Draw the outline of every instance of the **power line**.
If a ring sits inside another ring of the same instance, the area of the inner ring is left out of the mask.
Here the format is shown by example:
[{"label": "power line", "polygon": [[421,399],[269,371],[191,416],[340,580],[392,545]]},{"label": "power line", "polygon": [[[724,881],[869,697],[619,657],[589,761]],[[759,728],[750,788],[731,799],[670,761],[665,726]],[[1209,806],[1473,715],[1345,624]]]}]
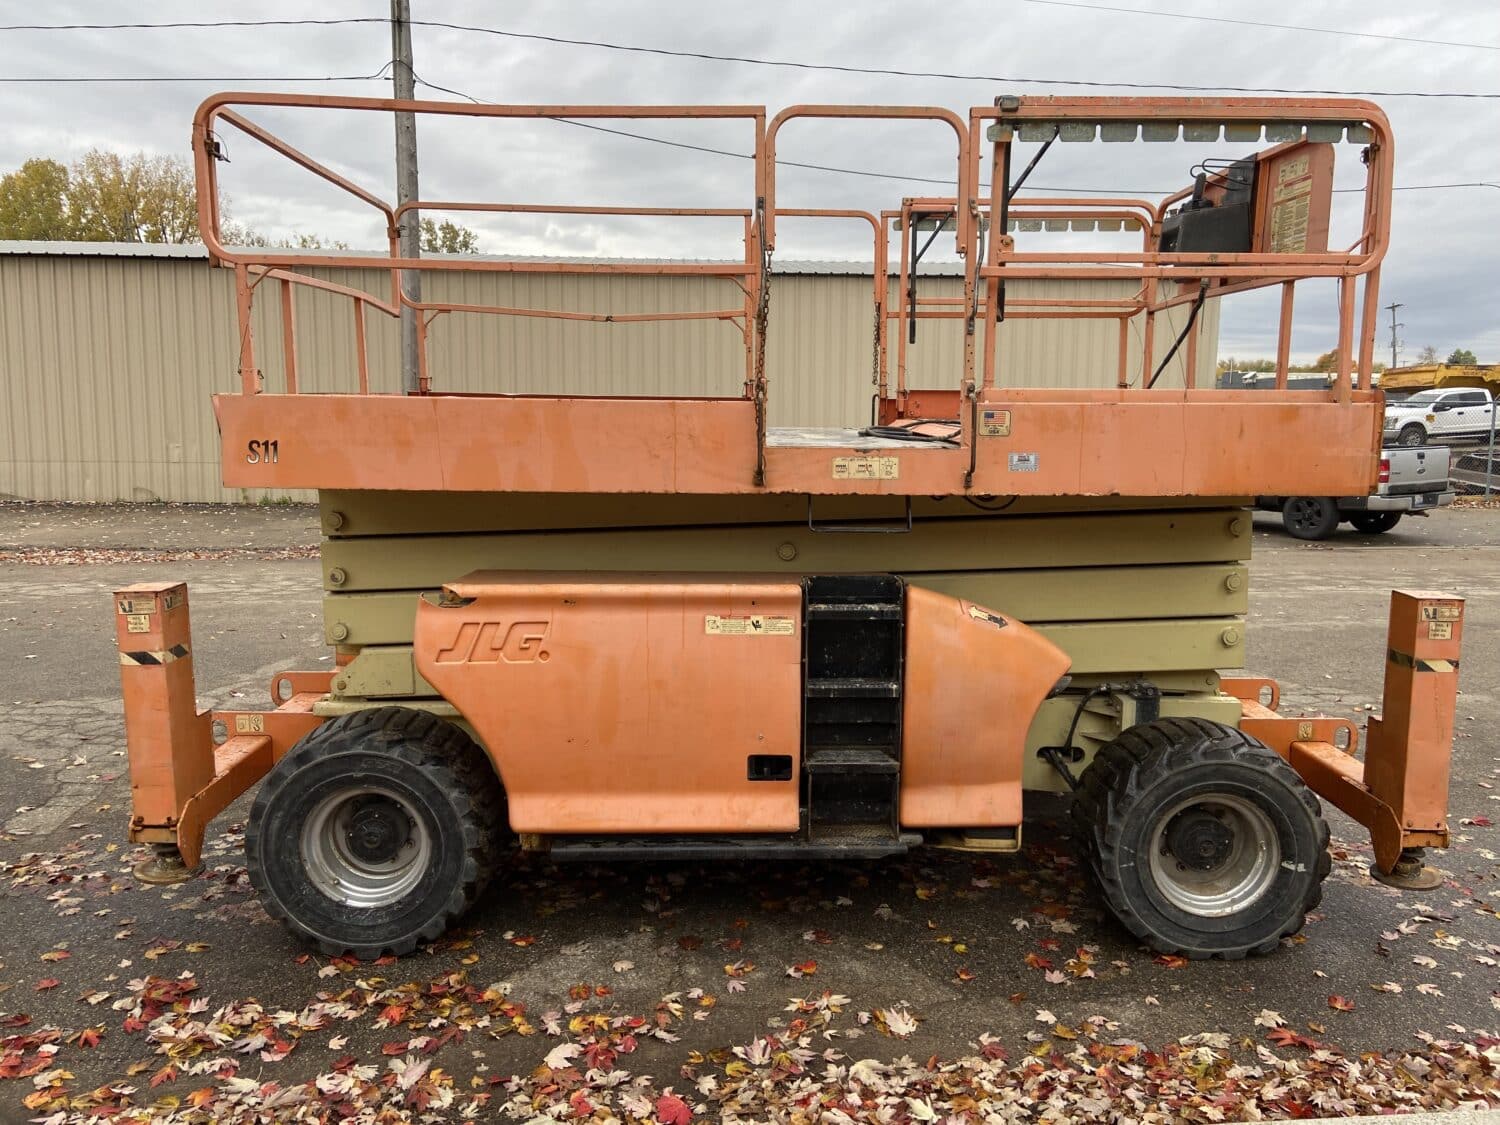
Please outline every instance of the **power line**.
[{"label": "power line", "polygon": [[[1334,35],[1465,49],[1500,50],[1500,45],[1440,40],[1336,28],[1327,28],[1181,12],[1131,8],[1122,6],[1079,2],[1081,0],[1022,0],[1022,2],[1045,6],[1189,20],[1277,30],[1287,30],[1316,34]],[[112,30],[197,29],[285,26],[335,26],[386,22],[384,17],[345,17],[339,18],[148,21],[116,23],[24,24],[0,26],[0,31]]]},{"label": "power line", "polygon": [[1224,85],[1212,86],[1156,82],[1144,83],[1052,78],[1024,78],[1000,75],[918,71],[893,68],[870,67],[718,54],[590,40],[428,20],[414,20],[412,24],[509,38],[661,56],[784,68],[895,77],[910,77],[1030,85],[1064,85],[1100,88],[1147,89],[1207,92],[1314,94],[1337,96],[1500,99],[1500,93],[1356,90],[1236,86]]},{"label": "power line", "polygon": [[[696,60],[792,69],[891,77],[921,78],[1005,84],[1175,91],[1327,95],[1336,96],[1449,98],[1491,100],[1500,98],[1500,93],[1429,91],[1355,90],[1191,84],[1160,82],[1118,82],[1065,78],[1036,78],[974,73],[923,71],[709,53],[526,32],[433,20],[412,20],[412,25],[545,43]],[[387,22],[377,17],[348,17],[335,19],[180,21],[153,23],[26,25],[0,26],[0,31],[88,30],[120,30],[182,28],[296,26],[326,26]],[[1216,17],[1194,17],[1232,23],[1245,22]],[[83,77],[68,81],[91,81]]]},{"label": "power line", "polygon": [[[562,117],[548,118],[558,123],[626,138],[692,151],[744,160],[754,160],[752,154],[694,144]],[[955,184],[953,178],[927,177],[777,159],[776,165],[848,175],[945,186]],[[1165,195],[1178,189],[1122,189],[1084,188],[1035,185],[1029,190],[1063,193],[1136,196]],[[1394,186],[1393,191],[1483,187],[1500,187],[1496,184],[1485,182],[1458,183]],[[417,84],[465,99],[476,104],[483,104],[480,100],[463,91],[437,85],[416,74]],[[1364,192],[1364,188],[1333,189],[1340,193]],[[978,188],[988,191],[989,185],[981,183]]]},{"label": "power line", "polygon": [[0,83],[11,84],[90,84],[127,83],[131,84],[162,83],[196,83],[222,86],[227,83],[242,84],[280,84],[364,81],[385,78],[384,67],[380,73],[357,75],[279,76],[266,77],[232,76],[32,76],[23,77],[0,76]]},{"label": "power line", "polygon": [[32,24],[0,25],[0,31],[108,30],[200,29],[287,26],[327,26],[376,23],[385,24],[389,22],[388,17],[347,17],[322,19],[312,18],[286,19],[220,20],[107,23]]},{"label": "power line", "polygon": [[1048,6],[1190,20],[1243,26],[1331,35],[1337,35],[1444,47],[1500,50],[1500,45],[1439,40],[1343,29],[1325,28],[1170,11],[1162,11],[1080,2],[1076,0],[1022,0],[1026,3]]}]

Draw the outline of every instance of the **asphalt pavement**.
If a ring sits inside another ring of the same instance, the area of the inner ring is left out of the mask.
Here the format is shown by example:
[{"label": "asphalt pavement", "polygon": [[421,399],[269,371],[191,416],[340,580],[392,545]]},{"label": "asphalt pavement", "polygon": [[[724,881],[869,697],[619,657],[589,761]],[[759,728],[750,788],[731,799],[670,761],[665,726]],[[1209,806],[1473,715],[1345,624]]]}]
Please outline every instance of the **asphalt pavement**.
[{"label": "asphalt pavement", "polygon": [[372,965],[314,955],[264,915],[242,869],[243,800],[212,825],[204,874],[180,887],[141,887],[127,873],[142,854],[124,840],[129,799],[109,592],[129,582],[179,577],[190,582],[199,693],[203,705],[263,706],[272,672],[328,663],[321,637],[316,513],[310,508],[0,506],[0,1122],[90,1120],[107,1110],[118,1121],[336,1120],[380,1107],[378,1120],[1112,1120],[1111,1114],[1196,1122],[1500,1104],[1500,741],[1500,510],[1447,510],[1376,537],[1345,532],[1322,544],[1302,544],[1257,515],[1247,650],[1252,671],[1281,679],[1284,707],[1366,718],[1379,698],[1389,588],[1445,588],[1469,597],[1451,796],[1454,847],[1431,858],[1446,882],[1429,893],[1396,892],[1368,878],[1369,849],[1357,826],[1331,809],[1335,863],[1322,904],[1304,931],[1272,956],[1232,964],[1154,957],[1102,915],[1076,863],[1058,801],[1033,804],[1021,856],[990,858],[930,851],[886,862],[556,865],[518,858],[456,933],[408,958]]}]

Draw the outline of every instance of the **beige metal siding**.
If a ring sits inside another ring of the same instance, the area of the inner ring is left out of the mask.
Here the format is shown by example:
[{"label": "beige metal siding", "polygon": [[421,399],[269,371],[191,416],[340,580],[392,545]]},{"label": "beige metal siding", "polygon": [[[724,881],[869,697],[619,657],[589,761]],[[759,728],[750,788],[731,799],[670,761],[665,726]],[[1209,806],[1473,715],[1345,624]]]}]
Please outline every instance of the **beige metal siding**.
[{"label": "beige metal siding", "polygon": [[[54,500],[244,501],[259,495],[221,487],[211,392],[236,390],[238,354],[232,275],[196,259],[0,253],[0,496]],[[736,394],[745,375],[743,341],[735,324],[710,321],[614,325],[447,313],[433,323],[430,345],[434,386],[439,390],[635,394]],[[767,361],[773,425],[852,425],[868,419],[873,328],[870,278],[795,272],[774,278]],[[730,281],[680,277],[442,274],[425,279],[428,299],[614,313],[740,307],[744,296]],[[1107,386],[1115,382],[1117,329],[1114,321],[1028,321],[1002,326],[1002,381],[1041,386]],[[351,302],[334,295],[299,287],[295,299],[300,387],[305,391],[353,391],[357,384]],[[962,321],[924,321],[910,356],[913,388],[955,387],[962,367]],[[279,293],[273,280],[257,291],[254,331],[257,359],[270,391],[284,387]],[[373,311],[367,322],[372,390],[398,389],[396,323]],[[1212,386],[1218,310],[1208,306],[1199,351],[1199,385]],[[322,274],[388,297],[386,275],[372,270]],[[1011,284],[1016,297],[1081,291],[1087,282]],[[1158,324],[1157,357],[1171,344],[1185,311]],[[935,278],[923,282],[923,293],[961,295],[959,278]],[[1090,286],[1090,296],[1130,293],[1133,286],[1125,282]],[[1180,360],[1163,376],[1160,386],[1181,385]],[[1139,364],[1139,329],[1132,332],[1132,369]],[[891,372],[894,380],[897,325],[891,324]]]}]

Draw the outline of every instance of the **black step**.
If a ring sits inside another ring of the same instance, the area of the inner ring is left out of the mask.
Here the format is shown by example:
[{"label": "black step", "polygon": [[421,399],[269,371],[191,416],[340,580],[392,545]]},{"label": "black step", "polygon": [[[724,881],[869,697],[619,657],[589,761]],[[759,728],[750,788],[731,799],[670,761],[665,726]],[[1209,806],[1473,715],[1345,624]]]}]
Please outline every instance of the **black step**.
[{"label": "black step", "polygon": [[855,697],[864,698],[899,698],[901,686],[899,680],[879,678],[840,678],[825,677],[807,679],[806,694],[809,698]]},{"label": "black step", "polygon": [[900,605],[903,599],[903,582],[893,575],[839,575],[835,576],[811,576],[805,579],[806,599],[809,603],[823,604],[838,603],[880,603]]},{"label": "black step", "polygon": [[819,826],[813,840],[798,836],[753,835],[725,836],[638,836],[566,837],[553,840],[548,854],[556,861],[685,860],[749,859],[874,858],[902,854],[922,841],[919,833],[892,834],[887,825],[847,825]]},{"label": "black step", "polygon": [[807,771],[815,773],[883,773],[894,774],[899,772],[899,760],[886,749],[879,747],[842,746],[810,748],[804,759],[804,766]]},{"label": "black step", "polygon": [[809,602],[806,606],[806,615],[809,620],[823,619],[840,620],[899,620],[903,614],[903,608],[899,603],[879,602]]}]

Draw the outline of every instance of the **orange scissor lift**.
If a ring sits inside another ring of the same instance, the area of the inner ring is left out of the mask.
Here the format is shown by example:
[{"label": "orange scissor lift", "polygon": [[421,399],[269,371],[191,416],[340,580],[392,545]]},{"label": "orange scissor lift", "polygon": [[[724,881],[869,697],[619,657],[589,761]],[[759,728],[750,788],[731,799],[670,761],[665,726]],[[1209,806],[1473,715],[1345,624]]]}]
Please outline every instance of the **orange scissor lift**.
[{"label": "orange scissor lift", "polygon": [[[1076,631],[1039,629],[975,596],[1013,554],[1033,583],[1048,583],[1045,534],[1090,538],[1142,497],[1166,513],[1130,534],[1167,537],[1194,521],[1244,541],[1247,497],[1259,494],[1359,495],[1374,485],[1384,402],[1370,380],[1380,264],[1388,242],[1392,136],[1378,107],[1353,100],[1002,97],[963,116],[935,107],[797,105],[770,118],[757,106],[524,106],[254,94],[219,94],[202,105],[193,126],[202,234],[215,264],[235,271],[240,331],[239,390],[214,396],[226,486],[321,491],[334,670],[276,675],[272,711],[198,711],[184,585],[158,582],[119,590],[116,605],[134,805],[130,836],[157,849],[142,878],[185,879],[198,862],[207,823],[263,778],[246,836],[251,874],[270,911],[325,949],[376,955],[433,939],[472,902],[512,844],[564,858],[881,856],[924,844],[1004,851],[1019,847],[1023,789],[1072,790],[1077,831],[1107,904],[1131,931],[1158,949],[1231,957],[1267,951],[1300,926],[1329,868],[1320,797],[1369,829],[1380,876],[1409,887],[1431,883],[1420,850],[1447,844],[1446,800],[1463,601],[1428,591],[1393,594],[1382,714],[1360,739],[1348,720],[1278,715],[1275,681],[1216,673],[1206,655],[1153,665],[1147,629],[1123,667],[1087,656]],[[486,119],[715,120],[753,132],[753,171],[745,208],[641,208],[413,200],[394,207],[252,121],[254,110],[434,115]],[[444,392],[430,365],[429,337],[440,320],[473,316],[607,323],[715,319],[741,334],[745,365],[735,394],[667,397]],[[771,426],[770,293],[779,218],[862,221],[872,231],[874,321],[870,425],[816,429]],[[425,211],[739,219],[745,252],[740,261],[577,261],[400,256],[398,230]],[[929,122],[955,138],[954,190],[884,211],[782,207],[777,198],[777,149],[784,130],[814,120],[867,130],[885,122]],[[380,212],[391,240],[385,256],[234,248],[220,241],[218,167],[232,128]],[[723,307],[672,312],[602,312],[413,298],[402,279],[414,272],[705,277],[736,293]],[[1222,141],[1254,149],[1160,200],[1018,196],[1024,178],[1053,142]],[[476,516],[423,557],[420,575],[366,582],[391,634],[333,617],[351,570],[340,562],[345,501],[361,497],[394,516],[393,557],[409,548],[415,505],[558,513],[499,541]],[[1197,386],[1200,315],[1207,302],[1266,287],[1281,292],[1275,389],[1249,392]],[[1002,328],[1030,320],[1118,323],[1118,364],[1079,387],[1037,387],[1003,366]],[[303,393],[293,297],[302,288],[346,298],[354,319],[357,391]],[[1337,286],[1337,368],[1326,391],[1288,391],[1295,288],[1319,278]],[[366,317],[416,313],[417,386],[373,394]],[[1344,249],[1329,248],[1335,146],[1354,143],[1366,169],[1358,237]],[[945,385],[910,386],[918,323],[962,330],[962,360]],[[280,291],[282,386],[268,388],[254,349],[255,299],[268,282]],[[1023,249],[1031,232],[1137,231],[1139,247],[1123,251]],[[854,554],[825,546],[880,503],[904,509],[880,545]],[[952,232],[963,291],[925,292],[922,256],[943,232]],[[767,567],[728,562],[678,526],[711,524],[714,537],[775,548]],[[1105,523],[1003,521],[1018,511],[1106,512]],[[1086,562],[1155,560],[1103,535]],[[337,280],[348,270],[380,271],[388,293]],[[802,504],[807,534],[778,543],[786,518]],[[639,520],[564,515],[635,504]],[[1176,310],[1175,337],[1158,360],[1158,323]],[[1012,151],[1036,141],[1043,147],[1018,177]],[[1220,631],[1224,647],[1241,645],[1242,617]],[[969,559],[958,576],[941,573],[948,550]],[[1111,569],[1087,572],[1126,585],[1142,576]],[[1151,668],[1207,668],[1193,682]],[[1244,568],[1211,574],[1241,592]],[[814,505],[853,521],[818,525]]]}]

